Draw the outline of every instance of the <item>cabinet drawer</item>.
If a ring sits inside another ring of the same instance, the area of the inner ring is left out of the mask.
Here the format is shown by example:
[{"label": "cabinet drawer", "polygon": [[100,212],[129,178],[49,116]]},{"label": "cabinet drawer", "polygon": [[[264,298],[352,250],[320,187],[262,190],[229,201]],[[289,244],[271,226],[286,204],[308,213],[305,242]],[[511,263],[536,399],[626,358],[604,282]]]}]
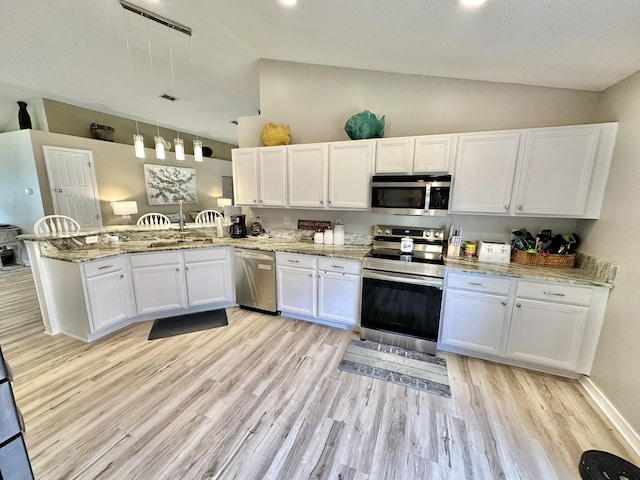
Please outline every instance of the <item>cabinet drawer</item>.
[{"label": "cabinet drawer", "polygon": [[569,285],[544,283],[525,281],[519,281],[517,285],[516,296],[519,297],[541,300],[546,302],[569,303],[579,305],[589,305],[591,301],[592,289],[588,287],[581,287]]},{"label": "cabinet drawer", "polygon": [[84,272],[86,278],[89,278],[111,272],[121,270],[123,265],[122,258],[118,256],[99,260],[91,261],[83,264]]},{"label": "cabinet drawer", "polygon": [[181,258],[181,252],[177,251],[172,251],[170,252],[147,253],[135,254],[130,256],[130,260],[132,268],[140,267],[161,265],[176,264],[182,263]]},{"label": "cabinet drawer", "polygon": [[216,260],[223,260],[227,258],[227,248],[221,247],[223,248],[202,248],[187,250],[183,251],[185,263],[194,262],[198,262]]},{"label": "cabinet drawer", "polygon": [[449,273],[447,277],[446,286],[448,288],[456,288],[476,291],[497,293],[504,294],[508,294],[510,285],[510,279],[487,275],[472,275]]},{"label": "cabinet drawer", "polygon": [[277,266],[287,266],[303,268],[309,268],[314,269],[317,264],[317,257],[310,255],[296,254],[277,252],[276,256]]},{"label": "cabinet drawer", "polygon": [[343,273],[359,274],[361,270],[361,262],[354,260],[343,259],[328,257],[318,257],[318,269],[325,271],[333,271]]}]

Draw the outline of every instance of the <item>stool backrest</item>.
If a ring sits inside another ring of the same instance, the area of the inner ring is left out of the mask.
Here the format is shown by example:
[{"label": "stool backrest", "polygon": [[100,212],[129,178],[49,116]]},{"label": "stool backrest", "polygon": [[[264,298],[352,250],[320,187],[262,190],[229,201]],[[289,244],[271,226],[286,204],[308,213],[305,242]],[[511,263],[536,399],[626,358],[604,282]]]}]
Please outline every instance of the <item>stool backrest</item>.
[{"label": "stool backrest", "polygon": [[195,223],[215,223],[217,217],[224,217],[221,213],[215,210],[204,210],[199,212],[195,219]]},{"label": "stool backrest", "polygon": [[36,234],[46,234],[69,233],[77,233],[81,228],[80,224],[74,219],[70,217],[62,215],[48,215],[38,220],[34,225],[33,229]]},{"label": "stool backrest", "polygon": [[137,226],[150,226],[167,225],[172,224],[170,220],[166,215],[159,213],[146,213],[139,218],[137,222]]}]

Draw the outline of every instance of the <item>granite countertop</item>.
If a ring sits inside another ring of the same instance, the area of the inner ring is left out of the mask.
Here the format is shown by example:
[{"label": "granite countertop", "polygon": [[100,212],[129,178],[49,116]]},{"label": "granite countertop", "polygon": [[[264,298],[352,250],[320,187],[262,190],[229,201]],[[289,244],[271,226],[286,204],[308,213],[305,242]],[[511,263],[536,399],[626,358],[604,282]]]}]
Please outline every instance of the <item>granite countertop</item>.
[{"label": "granite countertop", "polygon": [[[347,244],[339,246],[335,245],[314,244],[309,237],[295,230],[274,231],[273,237],[251,237],[243,238],[217,237],[217,229],[192,224],[187,226],[187,231],[182,233],[175,228],[154,228],[127,226],[116,226],[93,231],[84,231],[73,234],[64,234],[44,236],[30,235],[20,235],[23,240],[38,241],[42,257],[77,263],[123,254],[226,246],[256,250],[304,254],[351,259],[361,261],[371,247],[371,236],[364,234],[349,234]],[[475,258],[444,256],[446,269],[475,274],[492,275],[535,280],[612,288],[618,266],[580,252],[577,257],[576,269],[563,269],[527,266],[513,263],[507,264],[480,262]],[[87,245],[84,237],[96,235],[99,243]],[[116,244],[111,242],[113,234],[119,238]]]},{"label": "granite countertop", "polygon": [[256,250],[306,254],[351,259],[361,261],[371,247],[367,245],[327,245],[297,240],[281,240],[269,238],[251,238],[237,239],[225,237],[219,238],[209,237],[205,239],[197,239],[180,242],[173,240],[140,240],[122,241],[116,244],[101,245],[94,248],[86,247],[64,250],[56,249],[47,242],[41,242],[41,256],[48,258],[79,263],[121,254],[164,251],[226,246]]},{"label": "granite countertop", "polygon": [[600,271],[593,271],[589,268],[577,268],[565,269],[529,266],[513,263],[506,264],[486,262],[480,262],[475,258],[453,257],[444,256],[446,268],[461,272],[477,274],[501,276],[543,281],[566,283],[578,285],[597,286],[613,288],[612,278],[600,275]]}]

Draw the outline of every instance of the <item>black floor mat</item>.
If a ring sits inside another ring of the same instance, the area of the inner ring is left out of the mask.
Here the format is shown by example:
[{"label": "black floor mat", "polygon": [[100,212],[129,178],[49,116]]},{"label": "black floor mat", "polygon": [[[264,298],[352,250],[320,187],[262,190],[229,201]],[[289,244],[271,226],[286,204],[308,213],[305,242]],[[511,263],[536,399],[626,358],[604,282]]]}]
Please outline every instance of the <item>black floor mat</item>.
[{"label": "black floor mat", "polygon": [[229,325],[228,323],[225,309],[214,310],[159,319],[155,320],[152,328],[149,334],[148,340],[163,338]]}]

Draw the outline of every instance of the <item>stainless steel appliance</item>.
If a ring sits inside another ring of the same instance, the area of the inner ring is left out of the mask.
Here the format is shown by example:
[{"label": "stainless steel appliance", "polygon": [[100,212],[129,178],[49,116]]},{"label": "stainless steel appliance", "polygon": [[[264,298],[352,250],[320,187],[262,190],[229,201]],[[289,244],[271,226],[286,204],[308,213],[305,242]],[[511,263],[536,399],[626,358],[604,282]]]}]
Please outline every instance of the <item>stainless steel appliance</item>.
[{"label": "stainless steel appliance", "polygon": [[267,313],[277,314],[276,297],[276,285],[275,256],[274,252],[269,252],[245,249],[235,249],[234,254],[235,283],[236,291],[236,303],[242,307]]},{"label": "stainless steel appliance", "polygon": [[243,238],[247,237],[246,219],[245,215],[241,214],[239,215],[231,215],[230,220],[230,234],[231,238]]},{"label": "stainless steel appliance", "polygon": [[[444,271],[442,256],[444,249],[444,229],[390,226],[374,226],[373,249],[364,257],[362,275],[363,279],[360,338],[433,354],[436,350],[441,308]],[[409,253],[400,251],[402,239],[407,237],[413,239],[413,251]]]},{"label": "stainless steel appliance", "polygon": [[377,175],[372,177],[371,192],[371,203],[372,211],[378,213],[400,214],[405,215],[426,215],[431,216],[448,214],[449,200],[451,185],[451,175],[438,176],[432,175]]}]

